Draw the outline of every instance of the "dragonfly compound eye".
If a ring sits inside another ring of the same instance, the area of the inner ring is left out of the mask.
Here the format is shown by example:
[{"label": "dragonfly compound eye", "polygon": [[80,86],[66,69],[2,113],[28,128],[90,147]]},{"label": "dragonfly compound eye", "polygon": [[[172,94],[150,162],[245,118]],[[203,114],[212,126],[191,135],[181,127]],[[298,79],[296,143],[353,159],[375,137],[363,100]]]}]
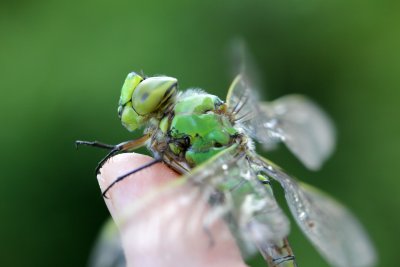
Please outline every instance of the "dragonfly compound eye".
[{"label": "dragonfly compound eye", "polygon": [[133,131],[140,127],[143,124],[144,118],[136,113],[132,106],[131,99],[132,99],[132,95],[138,84],[143,81],[143,78],[139,75],[131,71],[126,78],[122,88],[120,97],[118,111],[118,115],[120,118],[122,123],[129,131]]},{"label": "dragonfly compound eye", "polygon": [[177,83],[177,79],[170,77],[152,77],[144,79],[144,78],[134,72],[130,72],[127,77],[122,88],[119,102],[118,113],[122,123],[129,131],[133,131],[139,128],[150,118],[151,114],[158,111],[163,105],[167,103],[176,92]]},{"label": "dragonfly compound eye", "polygon": [[160,77],[151,77],[144,80],[136,87],[132,94],[132,106],[136,113],[142,116],[145,116],[151,113],[158,111],[163,105],[167,103],[176,92],[177,84],[177,79],[170,77],[162,76]]},{"label": "dragonfly compound eye", "polygon": [[122,88],[119,102],[119,106],[123,106],[130,101],[131,101],[132,95],[134,91],[140,82],[144,79],[139,75],[134,72],[130,72],[127,76],[124,83]]}]

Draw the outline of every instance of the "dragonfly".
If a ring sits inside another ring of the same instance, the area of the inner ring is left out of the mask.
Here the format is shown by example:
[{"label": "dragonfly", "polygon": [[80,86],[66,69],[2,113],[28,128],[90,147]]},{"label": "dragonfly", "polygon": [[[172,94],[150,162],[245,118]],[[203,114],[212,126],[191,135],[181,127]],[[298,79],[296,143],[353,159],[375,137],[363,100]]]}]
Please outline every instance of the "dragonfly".
[{"label": "dragonfly", "polygon": [[[331,154],[335,145],[335,131],[331,120],[321,108],[307,97],[300,95],[288,95],[269,102],[259,102],[256,90],[245,74],[238,74],[230,86],[225,101],[200,89],[178,90],[178,81],[175,77],[161,76],[148,77],[131,71],[126,78],[121,91],[118,114],[123,126],[132,132],[143,130],[143,136],[117,145],[109,145],[98,142],[76,141],[78,145],[87,145],[111,150],[96,168],[97,173],[106,161],[115,154],[133,151],[146,145],[155,158],[147,164],[116,178],[103,192],[104,198],[114,186],[123,186],[122,181],[132,174],[161,162],[183,175],[177,181],[157,189],[133,206],[131,215],[160,201],[167,196],[183,196],[186,200],[175,204],[175,213],[185,206],[192,207],[193,216],[185,216],[186,220],[183,225],[191,225],[191,220],[200,221],[205,235],[209,236],[211,248],[214,240],[209,230],[216,221],[222,218],[228,225],[244,255],[252,255],[258,251],[270,267],[282,267],[297,266],[295,255],[288,239],[290,228],[289,220],[275,199],[272,186],[276,183],[282,187],[290,211],[299,227],[315,248],[331,266],[344,267],[362,267],[373,266],[376,261],[375,250],[364,228],[351,212],[343,205],[320,190],[300,181],[269,160],[257,154],[254,143],[259,143],[267,150],[282,142],[308,169],[317,170]],[[206,209],[199,218],[197,209],[201,205],[207,205]],[[181,231],[190,231],[189,226]],[[166,229],[175,228],[171,224]]]}]

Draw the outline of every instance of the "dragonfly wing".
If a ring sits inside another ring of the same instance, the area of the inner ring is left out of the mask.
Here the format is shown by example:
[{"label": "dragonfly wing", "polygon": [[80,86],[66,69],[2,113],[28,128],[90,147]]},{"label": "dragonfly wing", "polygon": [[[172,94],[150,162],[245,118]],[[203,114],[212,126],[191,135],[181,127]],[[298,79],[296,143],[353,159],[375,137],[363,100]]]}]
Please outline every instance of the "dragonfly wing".
[{"label": "dragonfly wing", "polygon": [[257,166],[252,166],[248,160],[245,154],[232,157],[228,151],[221,155],[217,156],[214,161],[196,170],[191,174],[189,179],[197,181],[202,174],[204,169],[208,169],[208,165],[211,164],[215,167],[212,175],[200,177],[200,181],[207,186],[212,185],[211,191],[215,194],[216,192],[222,202],[214,201],[209,201],[212,209],[218,209],[222,206],[229,207],[224,217],[230,228],[239,242],[239,246],[248,254],[252,254],[257,247],[266,247],[285,238],[289,232],[289,221],[278,205],[273,195],[272,190],[267,190],[257,177]]},{"label": "dragonfly wing", "polygon": [[266,149],[273,148],[277,142],[282,141],[301,162],[307,167],[314,170],[319,169],[324,161],[331,155],[335,145],[335,131],[332,122],[322,109],[309,99],[304,96],[296,95],[291,95],[280,98],[272,102],[259,103],[256,91],[243,75],[238,75],[233,82],[229,90],[227,98],[228,111],[233,114],[235,122],[242,126],[242,127],[247,134],[264,145]]},{"label": "dragonfly wing", "polygon": [[269,103],[262,103],[261,108],[265,114],[268,114],[274,121],[270,127],[279,135],[281,139],[291,151],[295,155],[299,158],[306,167],[315,170],[320,168],[322,164],[331,154],[335,146],[335,132],[333,124],[330,119],[321,108],[320,108],[312,101],[304,96],[298,95],[288,95]]},{"label": "dragonfly wing", "polygon": [[280,135],[273,126],[274,119],[271,115],[273,114],[268,114],[266,109],[262,108],[258,103],[258,96],[256,91],[243,74],[239,74],[234,80],[228,90],[227,99],[228,112],[234,117],[235,124],[247,134],[251,137],[262,143],[269,148],[273,148],[280,140]]},{"label": "dragonfly wing", "polygon": [[[161,246],[164,251],[168,250],[177,257],[186,253],[188,248],[184,247],[179,251],[179,243],[186,244],[194,244],[190,247],[190,251],[208,251],[212,249],[218,249],[228,243],[232,243],[232,233],[243,253],[248,256],[254,254],[259,247],[266,247],[276,241],[280,241],[286,237],[289,231],[289,221],[276,202],[271,192],[265,189],[256,176],[256,172],[250,164],[245,154],[240,155],[235,151],[227,149],[193,170],[188,174],[160,188],[155,189],[132,205],[125,213],[124,219],[117,223],[123,229],[128,229],[134,232],[138,239],[142,239],[145,247]],[[151,231],[151,236],[142,236]],[[190,266],[190,262],[181,265]],[[143,250],[142,246],[137,250]]]},{"label": "dragonfly wing", "polygon": [[362,267],[373,266],[376,261],[376,257],[375,250],[372,244],[363,228],[356,218],[341,204],[323,192],[304,183],[300,183],[285,173],[277,166],[265,159],[258,158],[260,164],[264,164],[266,173],[271,177],[280,183],[284,190],[286,199],[292,213],[296,221],[302,230],[320,253],[334,266],[341,267]]}]

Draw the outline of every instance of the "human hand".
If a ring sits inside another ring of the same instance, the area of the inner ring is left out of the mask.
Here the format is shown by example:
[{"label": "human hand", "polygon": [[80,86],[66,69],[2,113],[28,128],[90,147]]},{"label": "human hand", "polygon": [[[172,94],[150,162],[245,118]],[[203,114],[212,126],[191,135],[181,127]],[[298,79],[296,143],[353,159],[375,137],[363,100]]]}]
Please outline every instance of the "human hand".
[{"label": "human hand", "polygon": [[[210,227],[208,236],[206,233],[201,216],[194,223],[193,231],[188,231],[190,222],[194,221],[189,219],[194,213],[193,209],[198,208],[191,205],[182,206],[179,192],[175,195],[168,195],[160,201],[152,202],[126,220],[127,211],[149,192],[166,183],[174,181],[179,175],[163,164],[159,163],[132,175],[117,184],[107,193],[108,199],[105,199],[106,204],[121,233],[122,242],[128,266],[154,267],[158,266],[163,267],[175,266],[240,267],[246,266],[241,256],[240,251],[223,220],[219,220]],[[111,158],[102,168],[98,179],[102,191],[118,177],[151,161],[150,157],[134,153],[124,153]],[[209,242],[212,237],[212,244]]]}]

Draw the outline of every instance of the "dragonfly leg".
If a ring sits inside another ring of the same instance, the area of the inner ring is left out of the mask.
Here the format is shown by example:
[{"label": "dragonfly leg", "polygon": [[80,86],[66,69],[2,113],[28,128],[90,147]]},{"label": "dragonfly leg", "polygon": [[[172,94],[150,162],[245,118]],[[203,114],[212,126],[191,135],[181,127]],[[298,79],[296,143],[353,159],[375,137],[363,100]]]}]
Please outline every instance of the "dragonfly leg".
[{"label": "dragonfly leg", "polygon": [[75,140],[75,145],[78,150],[79,146],[83,145],[87,146],[91,146],[101,148],[110,150],[114,148],[115,146],[116,145],[112,145],[103,143],[96,141],[85,141],[77,140],[76,142]]},{"label": "dragonfly leg", "polygon": [[95,174],[98,174],[100,169],[109,158],[116,154],[123,152],[131,151],[136,149],[145,145],[146,141],[151,137],[147,134],[137,139],[133,140],[132,140],[115,145],[111,145],[102,143],[97,141],[81,141],[79,140],[75,141],[76,148],[82,145],[89,146],[106,149],[110,150],[108,154],[99,162],[95,169]]},{"label": "dragonfly leg", "polygon": [[95,169],[95,174],[99,174],[100,172],[101,167],[103,166],[108,159],[119,152],[122,152],[122,150],[117,144],[105,157],[100,160]]},{"label": "dragonfly leg", "polygon": [[113,181],[103,192],[102,194],[104,198],[108,198],[106,195],[109,190],[117,183],[123,180],[129,176],[130,175],[140,171],[149,167],[162,161],[162,158],[156,158],[146,164],[139,167],[125,174],[120,176]]}]

